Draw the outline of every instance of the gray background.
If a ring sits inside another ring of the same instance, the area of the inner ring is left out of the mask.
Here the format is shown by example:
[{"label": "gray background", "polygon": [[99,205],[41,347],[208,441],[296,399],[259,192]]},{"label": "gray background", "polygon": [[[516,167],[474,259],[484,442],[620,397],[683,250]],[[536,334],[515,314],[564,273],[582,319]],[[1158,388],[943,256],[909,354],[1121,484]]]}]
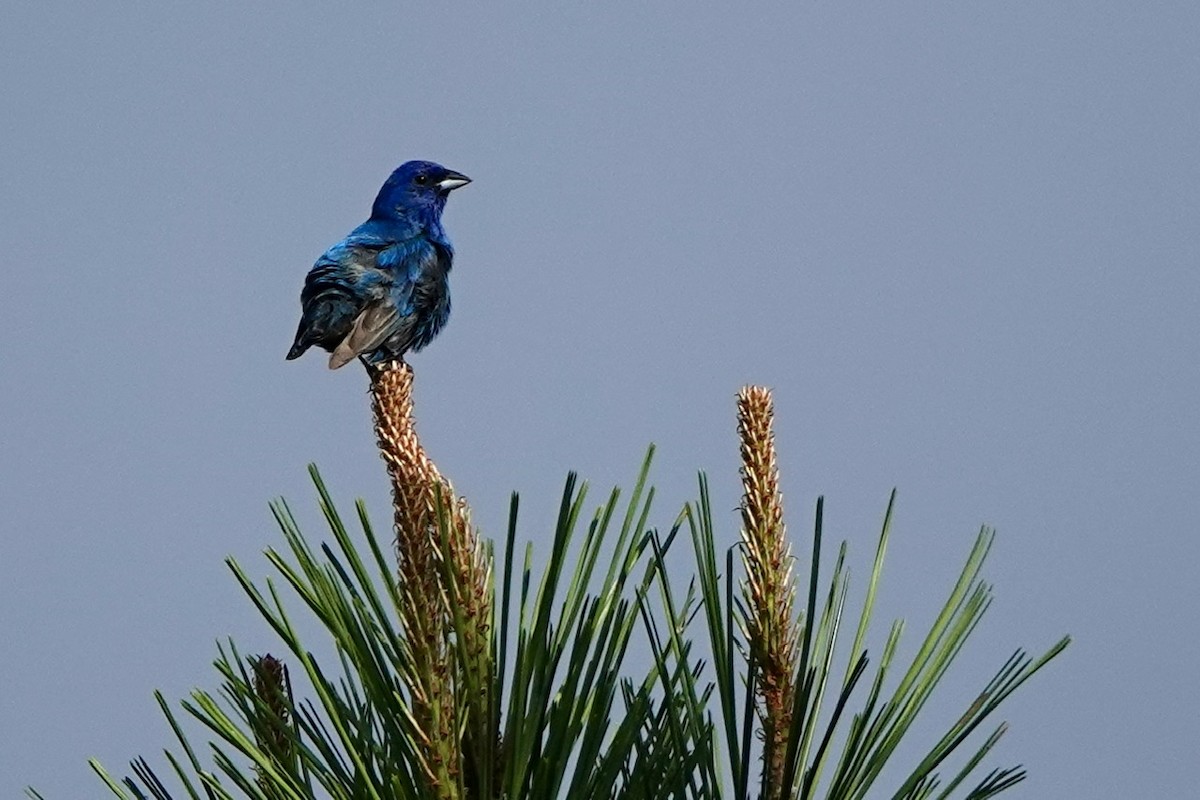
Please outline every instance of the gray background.
[{"label": "gray background", "polygon": [[93,754],[118,771],[133,754],[156,755],[169,736],[149,693],[214,686],[214,640],[232,633],[247,651],[274,646],[221,563],[231,553],[262,575],[261,549],[280,542],[264,503],[280,493],[319,531],[305,462],[318,461],[343,503],[360,494],[384,520],[388,488],[372,444],[361,370],[328,373],[318,356],[286,364],[303,276],[316,255],[364,218],[379,183],[408,157],[434,158],[476,179],[451,199],[445,221],[456,245],[453,318],[439,341],[416,357],[418,415],[427,447],[472,503],[487,534],[500,534],[510,489],[524,492],[526,537],[545,536],[564,472],[577,468],[600,489],[630,480],[647,442],[658,442],[659,525],[693,494],[695,469],[711,473],[724,536],[737,535],[733,392],[751,380],[776,388],[779,443],[792,532],[803,537],[817,493],[826,493],[830,538],[848,538],[859,592],[888,490],[901,487],[882,614],[910,620],[909,644],[937,608],[980,522],[1001,530],[988,572],[999,598],[929,716],[928,742],[1017,645],[1040,651],[1068,631],[1077,643],[1006,708],[1014,728],[992,763],[1025,762],[1033,776],[1013,797],[1180,797],[1193,795],[1198,747],[1197,530],[1200,250],[1200,9],[1195,3],[956,3],[652,9],[633,4],[527,14],[499,8],[299,11],[291,6],[8,4],[0,27],[0,240],[4,255],[0,373],[0,796],[13,797],[29,782],[56,798],[104,795],[84,763]]}]

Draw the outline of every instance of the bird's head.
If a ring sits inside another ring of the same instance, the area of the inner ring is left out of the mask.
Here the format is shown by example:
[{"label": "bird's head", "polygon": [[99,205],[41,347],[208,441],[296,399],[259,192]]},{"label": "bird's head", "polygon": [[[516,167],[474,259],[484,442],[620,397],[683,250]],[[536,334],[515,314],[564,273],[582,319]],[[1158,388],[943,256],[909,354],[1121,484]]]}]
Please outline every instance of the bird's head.
[{"label": "bird's head", "polygon": [[449,192],[470,182],[467,176],[430,161],[409,161],[397,168],[382,186],[373,205],[372,218],[411,221],[413,217],[431,213],[436,216],[442,210]]}]

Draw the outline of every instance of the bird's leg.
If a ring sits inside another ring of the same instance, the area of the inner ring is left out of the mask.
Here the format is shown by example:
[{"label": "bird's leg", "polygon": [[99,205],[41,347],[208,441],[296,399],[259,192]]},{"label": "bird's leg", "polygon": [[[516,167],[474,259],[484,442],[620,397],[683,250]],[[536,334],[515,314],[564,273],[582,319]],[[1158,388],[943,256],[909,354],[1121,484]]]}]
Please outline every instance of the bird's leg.
[{"label": "bird's leg", "polygon": [[367,359],[365,355],[360,354],[358,358],[364,367],[369,379],[370,385],[374,386],[380,370],[377,366]]}]

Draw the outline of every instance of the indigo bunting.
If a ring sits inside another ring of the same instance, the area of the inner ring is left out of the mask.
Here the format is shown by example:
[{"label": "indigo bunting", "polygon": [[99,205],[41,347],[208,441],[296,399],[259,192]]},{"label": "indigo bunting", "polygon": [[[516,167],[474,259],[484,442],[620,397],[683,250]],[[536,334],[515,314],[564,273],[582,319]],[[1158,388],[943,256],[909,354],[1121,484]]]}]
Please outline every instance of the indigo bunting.
[{"label": "indigo bunting", "polygon": [[308,274],[301,296],[302,314],[294,342],[286,359],[296,359],[314,344],[330,353],[329,368],[337,369],[360,355],[370,365],[401,359],[408,350],[417,351],[427,345],[445,324],[450,312],[449,276],[454,252],[440,221],[449,192],[470,182],[466,176],[429,161],[410,161],[397,168],[382,186],[374,202],[369,219],[328,250],[315,263]]}]

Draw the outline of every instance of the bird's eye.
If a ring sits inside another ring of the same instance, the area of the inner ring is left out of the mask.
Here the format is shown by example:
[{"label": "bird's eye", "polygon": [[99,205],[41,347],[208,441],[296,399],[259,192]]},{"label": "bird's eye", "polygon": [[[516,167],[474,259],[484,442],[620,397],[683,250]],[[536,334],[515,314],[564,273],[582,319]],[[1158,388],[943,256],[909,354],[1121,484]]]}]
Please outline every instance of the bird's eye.
[{"label": "bird's eye", "polygon": [[427,175],[423,174],[418,174],[415,179],[416,184],[423,186],[427,184],[429,179]]}]

